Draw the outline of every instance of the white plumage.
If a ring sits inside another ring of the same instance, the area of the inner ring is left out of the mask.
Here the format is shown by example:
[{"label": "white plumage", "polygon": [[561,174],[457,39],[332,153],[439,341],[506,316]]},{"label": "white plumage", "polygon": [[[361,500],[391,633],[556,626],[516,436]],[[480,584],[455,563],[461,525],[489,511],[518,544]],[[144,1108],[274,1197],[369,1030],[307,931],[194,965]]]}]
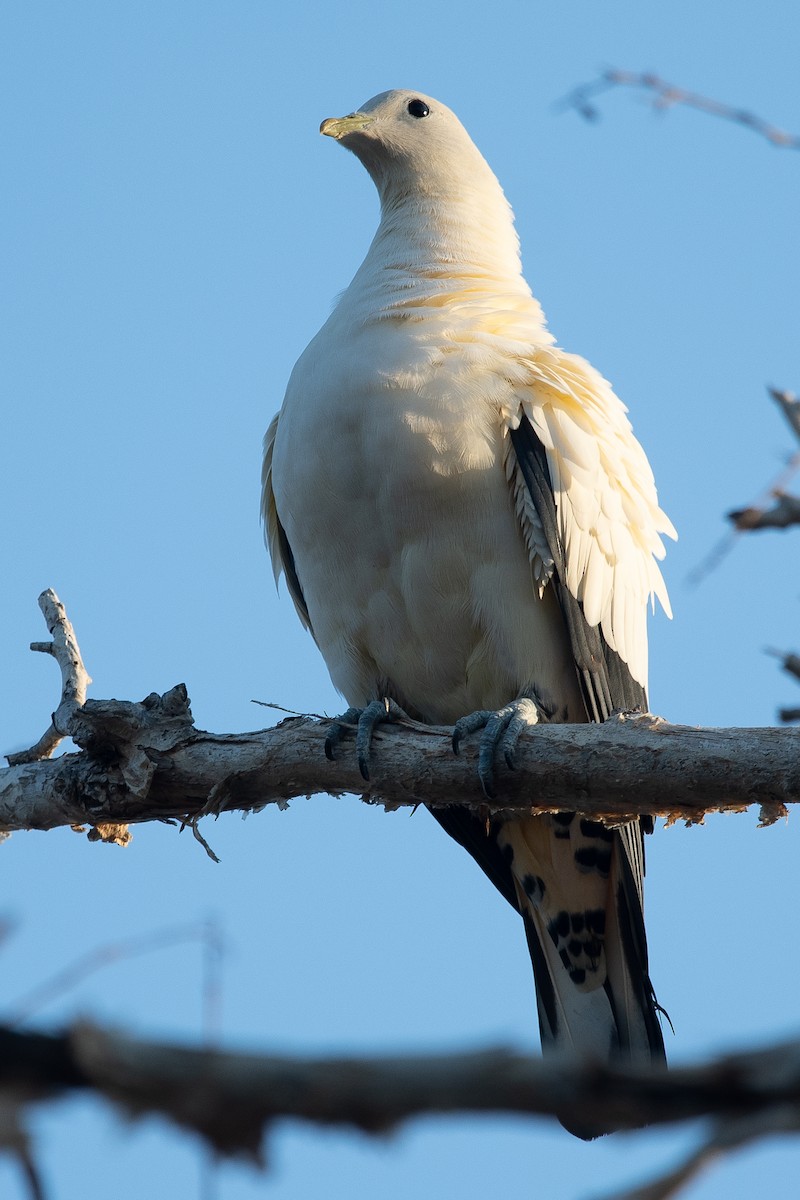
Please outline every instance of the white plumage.
[{"label": "white plumage", "polygon": [[[660,535],[675,533],[658,505],[652,473],[621,404],[606,381],[585,361],[556,347],[522,273],[511,211],[496,179],[456,118],[445,106],[418,93],[396,90],[377,97],[346,118],[325,122],[321,128],[357,154],[373,177],[381,198],[381,222],[364,262],[292,372],[282,410],[269,428],[265,447],[263,513],[276,578],[284,569],[298,612],[315,637],[336,686],[354,707],[388,696],[426,721],[451,724],[474,710],[495,709],[526,696],[535,702],[539,720],[602,720],[612,708],[646,704],[648,600],[669,604],[657,561],[664,553]],[[647,971],[641,908],[642,846],[638,823],[614,834],[584,820],[537,818],[484,828],[456,809],[435,815],[472,853],[525,918],[537,980],[542,1041],[582,1051],[659,1057],[663,1052]]]}]

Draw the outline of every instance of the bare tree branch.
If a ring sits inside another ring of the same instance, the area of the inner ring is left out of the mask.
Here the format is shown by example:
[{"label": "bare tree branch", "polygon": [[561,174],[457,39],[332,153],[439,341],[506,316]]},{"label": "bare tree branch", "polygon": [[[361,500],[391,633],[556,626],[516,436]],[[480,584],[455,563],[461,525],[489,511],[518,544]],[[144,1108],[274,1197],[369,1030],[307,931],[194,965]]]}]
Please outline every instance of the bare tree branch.
[{"label": "bare tree branch", "polygon": [[594,99],[614,88],[622,86],[644,91],[652,96],[652,107],[657,111],[662,112],[679,105],[692,108],[746,127],[759,134],[776,147],[800,150],[800,136],[785,132],[752,113],[671,84],[651,72],[635,72],[614,68],[603,71],[596,80],[579,85],[557,104],[560,109],[572,108],[590,122],[598,120],[601,114]]},{"label": "bare tree branch", "polygon": [[[498,796],[489,802],[478,784],[475,746],[454,757],[449,730],[412,723],[384,728],[377,733],[370,783],[361,778],[354,752],[346,746],[339,761],[331,763],[324,757],[325,724],[311,718],[290,719],[273,729],[240,734],[212,734],[193,727],[184,686],[180,685],[161,697],[152,695],[140,704],[118,701],[88,701],[71,734],[84,750],[53,760],[0,770],[0,831],[89,825],[100,830],[151,820],[178,820],[188,824],[209,813],[252,810],[321,792],[337,795],[348,792],[388,807],[465,804],[484,814],[579,810],[614,823],[644,812],[697,823],[710,811],[740,811],[753,803],[762,806],[761,822],[770,824],[800,800],[800,769],[794,732],[786,729],[710,729],[672,725],[650,714],[620,715],[601,725],[542,725],[519,743],[516,771],[502,771]],[[141,758],[154,768],[146,777],[135,769]]]},{"label": "bare tree branch", "polygon": [[451,731],[406,720],[377,732],[370,782],[361,777],[354,753],[346,746],[336,763],[324,757],[325,723],[315,718],[292,718],[273,729],[241,734],[211,734],[194,727],[185,686],[179,685],[162,696],[152,694],[140,702],[87,700],[80,708],[74,703],[62,728],[81,749],[57,759],[18,763],[0,771],[0,831],[90,825],[90,838],[127,844],[129,822],[177,820],[194,828],[199,817],[231,810],[253,810],[315,793],[355,793],[384,806],[469,804],[478,812],[548,812],[576,809],[614,823],[644,812],[698,823],[707,812],[760,805],[763,825],[786,815],[786,805],[800,801],[800,774],[793,731],[778,729],[702,729],[672,725],[649,714],[620,714],[601,725],[541,725],[519,743],[515,770],[504,770],[500,780],[501,796],[489,802],[478,782],[474,743],[458,758],[452,752]]}]

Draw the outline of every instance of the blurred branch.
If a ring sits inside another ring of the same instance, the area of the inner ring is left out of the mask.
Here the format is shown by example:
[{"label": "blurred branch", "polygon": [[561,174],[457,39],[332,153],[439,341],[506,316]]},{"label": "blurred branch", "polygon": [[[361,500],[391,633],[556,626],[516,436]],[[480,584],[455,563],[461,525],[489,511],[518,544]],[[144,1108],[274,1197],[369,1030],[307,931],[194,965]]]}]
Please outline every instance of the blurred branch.
[{"label": "blurred branch", "polygon": [[33,1157],[30,1141],[24,1122],[23,1099],[19,1089],[13,1088],[7,1091],[0,1087],[0,1152],[5,1152],[15,1159],[21,1173],[30,1200],[45,1200],[45,1194],[40,1174]]},{"label": "blurred branch", "polygon": [[[749,506],[729,512],[727,516],[737,531],[743,532],[766,528],[783,528],[800,523],[800,499],[785,492],[784,487],[800,466],[800,452],[796,452],[791,458],[778,479],[772,483],[765,494],[776,502],[767,508],[766,502],[757,502]],[[796,438],[800,441],[800,401],[790,391],[768,388],[769,394],[778,405]]]},{"label": "blurred branch", "polygon": [[[690,572],[687,581],[690,585],[695,586],[714,570],[734,546],[739,534],[759,528],[785,528],[800,521],[800,500],[785,492],[784,488],[800,467],[800,451],[796,451],[790,458],[777,477],[762,492],[760,497],[748,506],[731,511],[727,515],[733,526],[733,530],[725,535],[709,553],[703,561]],[[800,401],[790,392],[768,387],[769,394],[778,404],[796,436],[800,439]],[[777,502],[769,506],[772,500]]]},{"label": "blurred branch", "polygon": [[[766,653],[779,659],[782,667],[788,674],[793,675],[796,679],[800,679],[800,656],[793,653],[785,653],[772,648],[767,648]],[[778,709],[778,714],[781,721],[785,723],[800,721],[800,708],[796,707]]]},{"label": "blurred branch", "polygon": [[573,109],[587,120],[596,121],[601,115],[595,99],[616,87],[631,87],[652,96],[651,105],[657,111],[662,112],[679,105],[692,108],[746,127],[762,136],[773,145],[781,148],[800,149],[800,136],[785,132],[752,113],[671,84],[651,72],[635,72],[613,68],[602,72],[597,79],[577,86],[556,105],[561,109]]},{"label": "blurred branch", "polygon": [[800,400],[790,391],[772,388],[768,388],[769,393],[778,405],[799,442],[800,440]]},{"label": "blurred branch", "polygon": [[732,522],[737,531],[746,532],[768,528],[786,528],[792,525],[800,524],[800,498],[786,493],[774,492],[775,503],[769,508],[750,507],[731,511],[727,514],[728,519]]},{"label": "blurred branch", "polygon": [[311,717],[291,718],[272,729],[240,734],[212,734],[195,728],[184,684],[160,696],[154,693],[141,702],[89,700],[74,709],[65,730],[80,750],[53,760],[26,762],[0,770],[0,831],[89,826],[89,838],[126,844],[128,822],[177,821],[194,829],[200,817],[232,810],[252,811],[316,793],[354,793],[387,807],[467,805],[480,814],[573,811],[616,822],[645,813],[698,823],[708,811],[737,811],[760,804],[762,825],[786,815],[786,805],[800,801],[795,732],[784,729],[706,729],[673,725],[650,714],[617,714],[602,725],[541,725],[520,740],[513,770],[503,770],[498,782],[502,794],[489,801],[479,785],[476,736],[458,757],[452,752],[452,731],[407,720],[381,726],[376,734],[369,782],[361,776],[352,742],[347,741],[336,762],[325,758],[326,722]]},{"label": "blurred branch", "polygon": [[793,653],[787,653],[771,648],[767,648],[765,652],[770,655],[779,659],[782,669],[800,681],[800,655]]},{"label": "blurred branch", "polygon": [[800,1130],[800,1042],[793,1041],[765,1049],[720,1057],[700,1065],[666,1070],[589,1061],[543,1059],[502,1048],[446,1054],[410,1054],[364,1058],[302,1058],[216,1050],[140,1040],[112,1030],[83,1023],[51,1036],[0,1029],[0,1093],[16,1097],[20,1106],[77,1090],[97,1092],[132,1114],[157,1113],[200,1136],[218,1152],[263,1164],[262,1139],[274,1121],[291,1117],[325,1125],[346,1125],[368,1134],[383,1134],[409,1119],[435,1113],[510,1113],[556,1117],[571,1124],[630,1129],[703,1117],[712,1119],[710,1134],[685,1164],[659,1181],[625,1195],[653,1199],[674,1194],[713,1155],[761,1136]]}]

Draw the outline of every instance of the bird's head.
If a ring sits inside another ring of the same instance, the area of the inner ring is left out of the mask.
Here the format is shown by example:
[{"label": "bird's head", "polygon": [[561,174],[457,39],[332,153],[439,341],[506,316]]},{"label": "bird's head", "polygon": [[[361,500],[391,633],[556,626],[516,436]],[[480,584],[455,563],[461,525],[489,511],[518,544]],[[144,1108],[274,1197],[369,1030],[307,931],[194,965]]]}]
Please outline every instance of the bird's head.
[{"label": "bird's head", "polygon": [[461,123],[452,111],[443,104],[417,91],[400,89],[381,93],[347,116],[322,121],[320,132],[333,138],[357,155],[373,179],[384,203],[414,194],[442,198],[486,188],[499,189],[493,174]]}]

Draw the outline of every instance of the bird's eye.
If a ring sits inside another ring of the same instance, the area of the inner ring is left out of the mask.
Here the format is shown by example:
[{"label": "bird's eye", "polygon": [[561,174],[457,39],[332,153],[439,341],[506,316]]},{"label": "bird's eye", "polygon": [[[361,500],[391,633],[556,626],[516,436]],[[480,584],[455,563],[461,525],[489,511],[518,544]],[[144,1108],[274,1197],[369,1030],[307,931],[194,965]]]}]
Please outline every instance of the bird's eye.
[{"label": "bird's eye", "polygon": [[407,108],[408,113],[412,116],[419,119],[429,115],[430,110],[428,105],[420,99],[416,98],[409,101]]}]

